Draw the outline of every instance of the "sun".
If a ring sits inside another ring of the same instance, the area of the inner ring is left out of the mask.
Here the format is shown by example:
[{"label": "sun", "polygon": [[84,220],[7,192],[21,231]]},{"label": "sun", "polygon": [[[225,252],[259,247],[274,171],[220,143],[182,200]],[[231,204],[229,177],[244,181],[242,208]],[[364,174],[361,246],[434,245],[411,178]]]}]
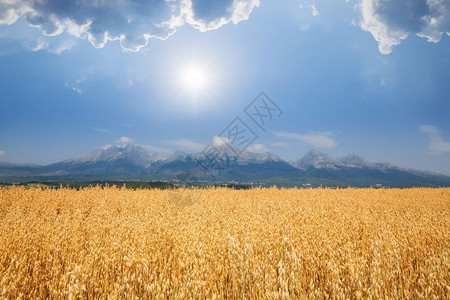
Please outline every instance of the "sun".
[{"label": "sun", "polygon": [[210,75],[206,68],[200,65],[196,64],[191,65],[187,66],[181,71],[180,75],[180,79],[182,87],[186,90],[196,93],[203,91],[208,88]]}]

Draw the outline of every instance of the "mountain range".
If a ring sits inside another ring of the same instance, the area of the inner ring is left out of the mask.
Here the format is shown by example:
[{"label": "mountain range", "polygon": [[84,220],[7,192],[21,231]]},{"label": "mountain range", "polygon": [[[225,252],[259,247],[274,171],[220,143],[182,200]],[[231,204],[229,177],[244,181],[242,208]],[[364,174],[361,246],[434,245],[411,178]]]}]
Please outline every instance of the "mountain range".
[{"label": "mountain range", "polygon": [[372,163],[356,155],[350,155],[336,158],[330,155],[314,150],[309,152],[298,161],[288,162],[269,152],[257,153],[247,151],[237,155],[235,150],[227,144],[214,147],[214,151],[210,152],[189,153],[179,150],[168,157],[158,155],[141,146],[131,145],[111,146],[97,150],[79,159],[70,159],[48,165],[0,163],[0,182],[12,182],[47,181],[66,182],[103,180],[126,181],[163,181],[184,182],[188,184],[234,183],[259,185],[296,186],[334,186],[345,187],[349,186],[362,187],[401,187],[424,186],[429,187],[450,186],[450,177],[432,172],[404,169],[388,163]]}]

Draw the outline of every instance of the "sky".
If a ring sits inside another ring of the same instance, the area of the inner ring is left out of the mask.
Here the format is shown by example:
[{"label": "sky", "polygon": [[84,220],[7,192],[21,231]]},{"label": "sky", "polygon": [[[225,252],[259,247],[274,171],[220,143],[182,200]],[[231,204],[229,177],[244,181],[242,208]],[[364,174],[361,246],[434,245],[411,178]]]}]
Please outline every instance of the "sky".
[{"label": "sky", "polygon": [[[150,0],[94,0],[61,1],[55,0],[0,0],[0,161],[45,164],[82,156],[107,145],[134,143],[165,156],[178,149],[190,152],[201,151],[215,136],[219,136],[237,117],[258,136],[248,147],[253,151],[270,151],[287,160],[297,160],[312,149],[338,156],[357,154],[371,161],[393,163],[401,167],[433,171],[450,175],[450,0],[284,0]],[[262,91],[279,109],[262,129],[246,112]]]}]

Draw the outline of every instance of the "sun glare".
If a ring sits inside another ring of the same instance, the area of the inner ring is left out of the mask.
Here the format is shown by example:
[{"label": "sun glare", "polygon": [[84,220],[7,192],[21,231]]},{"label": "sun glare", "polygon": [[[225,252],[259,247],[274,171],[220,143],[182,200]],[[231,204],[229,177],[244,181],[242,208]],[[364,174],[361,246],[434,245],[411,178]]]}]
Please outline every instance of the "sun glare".
[{"label": "sun glare", "polygon": [[199,92],[206,89],[209,83],[209,75],[206,69],[201,66],[197,65],[191,65],[182,70],[181,77],[181,82],[185,90],[189,90],[193,92]]}]

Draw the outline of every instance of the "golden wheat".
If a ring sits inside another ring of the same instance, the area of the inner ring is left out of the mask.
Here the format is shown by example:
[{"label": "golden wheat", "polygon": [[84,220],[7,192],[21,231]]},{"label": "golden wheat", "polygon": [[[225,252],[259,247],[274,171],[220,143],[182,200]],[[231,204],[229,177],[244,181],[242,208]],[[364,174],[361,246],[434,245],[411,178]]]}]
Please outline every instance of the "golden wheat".
[{"label": "golden wheat", "polygon": [[123,188],[51,189],[0,188],[0,298],[149,298],[153,299],[218,298],[245,299],[330,298],[429,298],[446,299],[450,293],[450,189],[307,189],[256,189],[245,191],[210,189],[166,191],[160,190],[128,190]]}]

